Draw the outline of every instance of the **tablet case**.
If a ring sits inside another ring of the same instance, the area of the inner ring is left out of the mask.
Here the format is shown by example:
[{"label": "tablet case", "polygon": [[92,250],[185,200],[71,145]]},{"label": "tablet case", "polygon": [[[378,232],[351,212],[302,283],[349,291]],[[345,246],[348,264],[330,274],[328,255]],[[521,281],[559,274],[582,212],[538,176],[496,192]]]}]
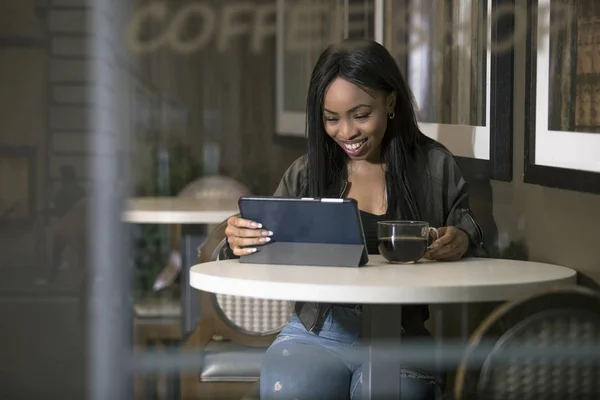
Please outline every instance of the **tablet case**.
[{"label": "tablet case", "polygon": [[256,253],[240,257],[240,263],[296,265],[350,267],[363,266],[368,262],[368,258],[360,216],[356,201],[352,199],[325,199],[269,197],[243,197],[238,201],[242,217],[262,224],[264,229],[273,231],[272,241],[268,244],[257,247]]}]

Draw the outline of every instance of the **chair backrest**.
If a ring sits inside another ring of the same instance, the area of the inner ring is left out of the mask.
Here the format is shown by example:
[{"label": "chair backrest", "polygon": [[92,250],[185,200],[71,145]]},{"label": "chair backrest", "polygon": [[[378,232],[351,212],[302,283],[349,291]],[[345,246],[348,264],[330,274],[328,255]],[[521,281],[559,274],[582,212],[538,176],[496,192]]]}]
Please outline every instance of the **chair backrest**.
[{"label": "chair backrest", "polygon": [[250,191],[241,183],[231,178],[223,176],[210,176],[197,179],[188,184],[178,193],[178,197],[191,197],[199,200],[208,199],[217,199],[222,200],[237,199],[242,196],[250,195]]},{"label": "chair backrest", "polygon": [[[177,197],[184,198],[192,198],[196,200],[234,202],[242,196],[250,195],[250,191],[241,183],[231,178],[223,176],[210,176],[197,179],[187,184],[177,195]],[[169,225],[169,241],[170,253],[168,264],[158,275],[153,286],[155,291],[161,290],[171,285],[179,275],[182,267],[180,250],[181,240],[181,229],[180,225]]]},{"label": "chair backrest", "polygon": [[[463,360],[458,369],[455,387],[455,398],[460,399],[470,398],[479,399],[553,399],[600,398],[600,354],[591,352],[582,358],[580,346],[594,348],[600,347],[600,294],[593,290],[575,286],[554,289],[505,304],[494,311],[476,330],[471,337]],[[570,347],[574,348],[572,357],[556,351],[568,352]]]},{"label": "chair backrest", "polygon": [[[212,315],[215,320],[215,332],[242,345],[259,347],[269,345],[288,320],[291,312],[291,307],[287,301],[281,301],[215,294],[204,292],[200,292],[202,315]],[[226,221],[219,225],[212,231],[199,251],[199,263],[218,260],[219,254],[225,243],[225,235]]]}]

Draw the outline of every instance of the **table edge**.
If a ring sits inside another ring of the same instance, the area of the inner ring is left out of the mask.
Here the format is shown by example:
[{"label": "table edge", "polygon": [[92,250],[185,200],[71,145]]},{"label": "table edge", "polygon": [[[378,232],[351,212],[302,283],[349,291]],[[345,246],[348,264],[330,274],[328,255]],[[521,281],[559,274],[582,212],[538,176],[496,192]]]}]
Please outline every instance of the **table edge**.
[{"label": "table edge", "polygon": [[[315,284],[291,283],[279,282],[275,283],[262,281],[256,282],[249,286],[246,280],[228,277],[226,278],[203,275],[190,269],[189,285],[195,289],[211,293],[268,300],[317,302],[324,303],[396,304],[439,304],[462,303],[501,302],[516,298],[528,294],[539,292],[553,287],[576,284],[577,280],[577,271],[567,267],[560,267],[568,270],[572,273],[567,276],[545,281],[478,286],[426,287],[427,288],[403,287],[371,288],[347,286],[342,288],[338,291],[332,290],[325,292],[319,292],[319,296],[307,296],[306,293],[315,293]],[[346,295],[335,295],[336,292],[347,293]],[[217,286],[226,290],[214,290]]]}]

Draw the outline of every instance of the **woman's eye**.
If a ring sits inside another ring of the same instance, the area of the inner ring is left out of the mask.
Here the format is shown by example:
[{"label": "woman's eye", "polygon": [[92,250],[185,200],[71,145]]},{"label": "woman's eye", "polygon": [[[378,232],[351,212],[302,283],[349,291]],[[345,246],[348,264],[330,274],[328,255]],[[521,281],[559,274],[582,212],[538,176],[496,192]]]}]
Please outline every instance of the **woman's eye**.
[{"label": "woman's eye", "polygon": [[360,114],[362,115],[358,115],[354,118],[359,119],[365,119],[370,116],[368,115],[370,114]]},{"label": "woman's eye", "polygon": [[330,118],[326,118],[324,119],[328,122],[337,122],[338,120],[337,118],[333,118],[329,117]]}]

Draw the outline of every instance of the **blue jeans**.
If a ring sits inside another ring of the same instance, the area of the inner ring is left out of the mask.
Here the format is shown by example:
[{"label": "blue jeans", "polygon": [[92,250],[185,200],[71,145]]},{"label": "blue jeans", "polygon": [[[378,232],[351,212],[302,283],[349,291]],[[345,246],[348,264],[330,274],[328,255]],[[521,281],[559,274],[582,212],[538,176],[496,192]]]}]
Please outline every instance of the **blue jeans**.
[{"label": "blue jeans", "polygon": [[[352,350],[359,346],[362,318],[362,311],[353,308],[334,306],[325,318],[321,326],[317,326],[312,332],[307,331],[298,319],[297,315],[293,314],[290,320],[267,351],[261,367],[260,394],[261,400],[279,399],[293,400],[334,399],[355,400],[362,398],[362,365],[351,356]],[[401,399],[419,400],[442,399],[444,377],[440,374],[431,373],[418,369],[406,367],[398,378],[401,382]],[[431,337],[424,327],[417,335]]]}]

